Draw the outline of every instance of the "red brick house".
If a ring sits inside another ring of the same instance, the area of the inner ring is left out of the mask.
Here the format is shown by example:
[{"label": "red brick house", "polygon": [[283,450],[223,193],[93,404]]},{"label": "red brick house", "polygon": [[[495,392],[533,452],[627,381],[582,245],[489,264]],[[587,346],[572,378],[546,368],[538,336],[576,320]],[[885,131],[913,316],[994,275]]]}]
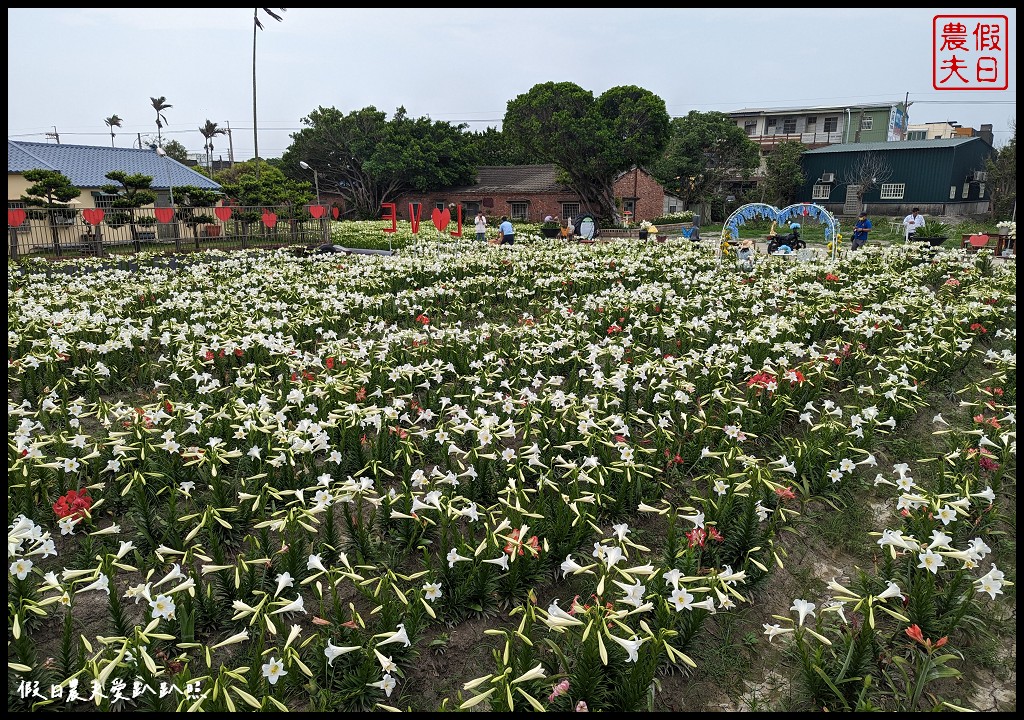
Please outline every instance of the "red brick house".
[{"label": "red brick house", "polygon": [[[476,184],[447,190],[408,194],[396,199],[396,212],[400,219],[409,220],[409,203],[420,203],[420,220],[429,220],[432,210],[448,208],[453,204],[463,206],[463,226],[472,224],[473,217],[481,208],[491,221],[504,215],[522,222],[542,222],[546,216],[573,218],[585,210],[579,196],[567,187],[557,182],[558,166],[551,164],[513,166],[480,166]],[[664,214],[665,189],[643,168],[622,172],[613,183],[614,197],[623,212],[630,211],[633,221],[648,220]]]}]

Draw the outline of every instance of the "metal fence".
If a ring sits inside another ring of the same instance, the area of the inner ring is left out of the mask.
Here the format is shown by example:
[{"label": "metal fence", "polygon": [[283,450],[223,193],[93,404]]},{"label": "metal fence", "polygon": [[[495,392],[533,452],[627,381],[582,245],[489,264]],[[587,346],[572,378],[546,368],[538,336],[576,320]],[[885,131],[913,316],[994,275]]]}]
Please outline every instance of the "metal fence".
[{"label": "metal fence", "polygon": [[326,215],[315,219],[306,206],[192,208],[179,206],[174,208],[144,208],[129,210],[112,209],[38,208],[9,209],[9,258],[16,260],[30,257],[63,258],[133,254],[145,251],[184,252],[214,248],[223,249],[268,248],[290,245],[322,245],[330,242],[330,221]]}]

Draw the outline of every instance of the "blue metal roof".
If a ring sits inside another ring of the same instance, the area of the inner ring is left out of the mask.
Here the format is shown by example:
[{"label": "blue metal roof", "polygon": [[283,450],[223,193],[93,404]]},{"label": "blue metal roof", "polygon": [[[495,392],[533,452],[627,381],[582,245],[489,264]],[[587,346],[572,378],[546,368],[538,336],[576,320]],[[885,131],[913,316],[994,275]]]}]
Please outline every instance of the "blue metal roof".
[{"label": "blue metal roof", "polygon": [[839,152],[856,152],[908,150],[955,147],[975,141],[985,141],[979,137],[957,137],[951,138],[924,140],[871,142],[836,144],[828,145],[810,150],[806,150],[803,154],[825,154]]},{"label": "blue metal roof", "polygon": [[155,191],[169,188],[168,179],[171,187],[191,186],[212,190],[220,190],[221,186],[207,177],[171,158],[158,155],[153,149],[141,149],[13,141],[8,139],[8,173],[21,173],[33,169],[59,170],[75,186],[83,189],[98,188],[113,182],[105,177],[108,172],[119,170],[131,174],[143,174],[153,178],[151,186]]}]

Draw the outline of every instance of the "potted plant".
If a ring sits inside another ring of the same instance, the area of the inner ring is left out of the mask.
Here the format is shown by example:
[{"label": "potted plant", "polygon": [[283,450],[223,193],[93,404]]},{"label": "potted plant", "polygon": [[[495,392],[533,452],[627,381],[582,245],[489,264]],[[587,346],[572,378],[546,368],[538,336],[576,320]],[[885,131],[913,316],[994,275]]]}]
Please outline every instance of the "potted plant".
[{"label": "potted plant", "polygon": [[541,233],[544,238],[554,238],[558,236],[560,228],[558,221],[554,220],[549,220],[541,223]]},{"label": "potted plant", "polygon": [[951,231],[949,226],[941,221],[926,219],[925,223],[917,228],[910,239],[915,242],[928,242],[932,247],[936,247],[942,244],[948,238]]}]

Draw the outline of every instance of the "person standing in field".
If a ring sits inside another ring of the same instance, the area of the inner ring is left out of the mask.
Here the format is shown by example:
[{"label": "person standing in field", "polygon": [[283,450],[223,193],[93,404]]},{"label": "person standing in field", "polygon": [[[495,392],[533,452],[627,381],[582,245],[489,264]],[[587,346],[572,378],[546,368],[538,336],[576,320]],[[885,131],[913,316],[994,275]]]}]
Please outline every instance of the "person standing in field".
[{"label": "person standing in field", "polygon": [[872,228],[872,224],[866,212],[861,212],[854,227],[852,238],[852,243],[851,250],[857,250],[868,242],[868,233]]},{"label": "person standing in field", "polygon": [[917,229],[925,223],[925,220],[923,216],[919,214],[919,208],[914,207],[911,214],[906,216],[903,221],[903,225],[905,229],[905,239],[909,241]]},{"label": "person standing in field", "polygon": [[482,211],[478,211],[475,218],[475,225],[476,241],[486,242],[487,219]]}]

